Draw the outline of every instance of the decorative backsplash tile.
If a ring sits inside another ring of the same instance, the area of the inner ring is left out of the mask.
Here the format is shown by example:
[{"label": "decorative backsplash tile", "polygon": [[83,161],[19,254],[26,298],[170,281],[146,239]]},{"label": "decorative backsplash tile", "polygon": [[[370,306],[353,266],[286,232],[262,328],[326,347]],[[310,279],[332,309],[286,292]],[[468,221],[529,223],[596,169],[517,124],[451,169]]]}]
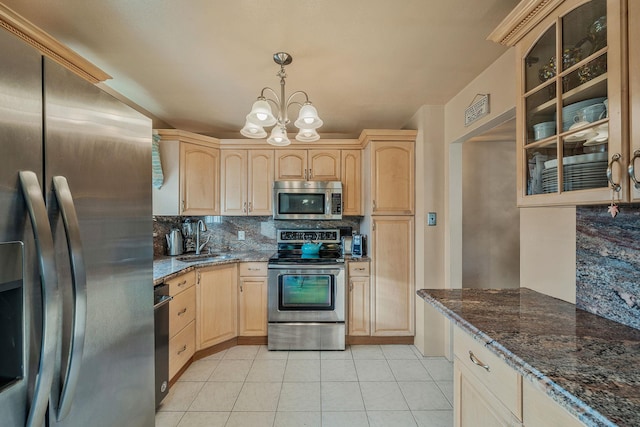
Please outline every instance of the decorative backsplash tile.
[{"label": "decorative backsplash tile", "polygon": [[[233,217],[229,216],[199,217],[154,216],[154,257],[166,255],[166,246],[165,235],[169,233],[172,228],[178,228],[184,230],[183,226],[186,220],[192,223],[195,231],[195,225],[199,219],[206,220],[207,231],[201,233],[201,243],[207,242],[202,251],[220,252],[258,250],[265,251],[276,250],[276,230],[286,228],[298,229],[303,228],[334,228],[349,227],[356,233],[359,229],[361,217],[346,217],[339,221],[308,221],[300,220],[292,221],[274,220],[271,216],[257,217]],[[245,231],[245,241],[238,240],[238,231]],[[186,232],[183,232],[186,244],[189,237],[194,240],[196,236],[188,236]]]},{"label": "decorative backsplash tile", "polygon": [[578,207],[576,221],[576,303],[577,307],[640,330],[640,205],[625,205],[620,207],[620,213],[614,219],[609,215],[605,206],[585,207]]}]

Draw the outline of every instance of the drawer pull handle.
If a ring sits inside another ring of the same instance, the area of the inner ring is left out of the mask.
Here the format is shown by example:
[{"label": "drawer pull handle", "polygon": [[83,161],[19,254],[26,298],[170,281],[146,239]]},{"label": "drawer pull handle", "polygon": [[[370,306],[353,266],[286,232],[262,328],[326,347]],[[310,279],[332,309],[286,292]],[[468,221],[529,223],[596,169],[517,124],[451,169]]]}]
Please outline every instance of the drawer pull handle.
[{"label": "drawer pull handle", "polygon": [[485,369],[488,373],[490,370],[490,369],[489,365],[486,365],[475,356],[472,351],[469,351],[469,357],[472,362],[473,363],[478,366]]},{"label": "drawer pull handle", "polygon": [[187,312],[187,308],[186,307],[184,308],[179,312],[177,314],[178,316],[182,316],[183,315]]},{"label": "drawer pull handle", "polygon": [[261,269],[259,268],[248,268],[249,271],[258,271]]},{"label": "drawer pull handle", "polygon": [[187,284],[187,280],[186,279],[181,282],[176,285],[179,287],[181,287]]},{"label": "drawer pull handle", "polygon": [[356,271],[363,271],[366,269],[361,267],[359,268],[355,268]]},{"label": "drawer pull handle", "polygon": [[184,346],[176,353],[179,355],[185,351],[186,351],[187,347],[186,345],[182,345]]}]

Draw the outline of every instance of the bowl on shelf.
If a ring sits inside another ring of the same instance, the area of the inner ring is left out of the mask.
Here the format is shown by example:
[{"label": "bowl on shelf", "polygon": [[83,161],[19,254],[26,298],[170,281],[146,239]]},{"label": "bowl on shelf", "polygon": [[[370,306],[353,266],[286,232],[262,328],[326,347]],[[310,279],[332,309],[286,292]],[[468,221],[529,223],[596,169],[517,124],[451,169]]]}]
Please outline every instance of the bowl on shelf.
[{"label": "bowl on shelf", "polygon": [[599,104],[604,104],[604,101],[608,98],[604,97],[598,97],[594,98],[588,99],[571,104],[567,105],[562,108],[563,132],[568,131],[571,126],[575,123],[575,117],[578,113],[581,110],[592,105]]},{"label": "bowl on shelf", "polygon": [[586,107],[579,110],[575,117],[579,117],[579,118],[588,122],[593,122],[605,118],[607,111],[606,107],[604,103],[597,103],[599,104],[594,104]]},{"label": "bowl on shelf", "polygon": [[550,121],[548,122],[544,122],[533,125],[534,139],[537,141],[551,136],[555,134],[556,128],[556,121]]}]

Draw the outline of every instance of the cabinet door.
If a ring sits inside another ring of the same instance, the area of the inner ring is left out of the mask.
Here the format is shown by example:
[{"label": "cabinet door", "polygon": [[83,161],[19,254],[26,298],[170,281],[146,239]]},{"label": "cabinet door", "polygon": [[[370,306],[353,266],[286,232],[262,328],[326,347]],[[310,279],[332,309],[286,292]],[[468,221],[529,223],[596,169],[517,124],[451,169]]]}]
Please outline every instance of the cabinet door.
[{"label": "cabinet door", "polygon": [[340,181],[340,176],[341,170],[340,166],[341,160],[341,155],[340,150],[308,150],[308,166],[307,179],[315,181]]},{"label": "cabinet door", "polygon": [[400,336],[413,335],[414,331],[414,237],[414,218],[409,216],[372,216],[371,255],[372,259],[371,316],[371,336]]},{"label": "cabinet door", "polygon": [[[636,1],[628,1],[628,23],[634,23],[629,25],[629,63],[630,95],[630,122],[631,162],[634,168],[633,173],[635,181],[640,181],[640,96],[637,95],[640,93],[640,24],[640,2]],[[636,186],[634,180],[630,185],[632,202],[640,202],[640,185]]]},{"label": "cabinet door", "polygon": [[220,153],[218,149],[190,143],[180,142],[180,171],[181,215],[217,215],[220,211],[219,207],[218,194]]},{"label": "cabinet door", "polygon": [[238,291],[239,299],[239,336],[267,336],[267,277],[241,277]]},{"label": "cabinet door", "polygon": [[508,409],[492,394],[490,390],[486,387],[460,363],[459,359],[454,359],[454,426],[459,427],[469,427],[486,426],[497,427],[502,426],[507,427],[522,426],[522,423],[514,417]]},{"label": "cabinet door", "polygon": [[341,150],[341,173],[343,192],[343,215],[362,215],[362,180],[361,157],[361,150]]},{"label": "cabinet door", "polygon": [[272,201],[274,174],[274,150],[250,150],[248,153],[248,214],[258,216],[268,216],[273,215]]},{"label": "cabinet door", "polygon": [[226,341],[237,336],[237,264],[198,269],[197,292],[196,346],[198,350]]},{"label": "cabinet door", "polygon": [[349,277],[349,301],[348,334],[354,336],[370,336],[370,281],[369,277],[356,277]]},{"label": "cabinet door", "polygon": [[247,201],[247,150],[221,150],[221,215],[246,215],[248,210]]},{"label": "cabinet door", "polygon": [[372,202],[371,211],[373,215],[412,215],[414,211],[414,142],[397,142],[373,141],[371,152],[372,159],[371,172],[371,184]]},{"label": "cabinet door", "polygon": [[294,150],[276,150],[276,180],[307,180],[307,150]]}]

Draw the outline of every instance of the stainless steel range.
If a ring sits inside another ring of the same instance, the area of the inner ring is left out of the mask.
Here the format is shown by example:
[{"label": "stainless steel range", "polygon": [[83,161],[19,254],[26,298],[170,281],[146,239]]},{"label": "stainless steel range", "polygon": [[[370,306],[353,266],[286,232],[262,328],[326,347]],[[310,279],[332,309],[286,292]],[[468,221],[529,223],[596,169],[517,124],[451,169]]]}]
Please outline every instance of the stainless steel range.
[{"label": "stainless steel range", "polygon": [[327,230],[277,230],[278,253],[269,260],[268,269],[268,350],[345,350],[345,269],[340,246],[340,233],[338,229]]}]

